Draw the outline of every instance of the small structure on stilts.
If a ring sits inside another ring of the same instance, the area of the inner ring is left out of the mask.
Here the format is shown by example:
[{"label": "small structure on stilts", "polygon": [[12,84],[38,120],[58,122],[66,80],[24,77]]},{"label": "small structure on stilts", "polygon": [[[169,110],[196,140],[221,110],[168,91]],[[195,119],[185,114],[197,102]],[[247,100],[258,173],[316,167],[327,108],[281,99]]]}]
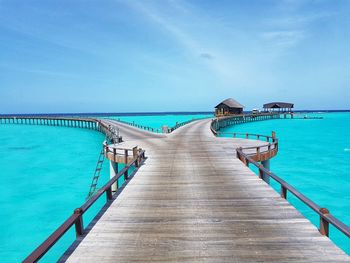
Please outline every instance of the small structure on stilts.
[{"label": "small structure on stilts", "polygon": [[270,102],[272,103],[267,103],[263,105],[264,110],[267,112],[272,112],[282,114],[283,114],[285,119],[286,118],[289,113],[291,118],[293,118],[294,114],[293,111],[294,105],[293,103],[283,102]]}]

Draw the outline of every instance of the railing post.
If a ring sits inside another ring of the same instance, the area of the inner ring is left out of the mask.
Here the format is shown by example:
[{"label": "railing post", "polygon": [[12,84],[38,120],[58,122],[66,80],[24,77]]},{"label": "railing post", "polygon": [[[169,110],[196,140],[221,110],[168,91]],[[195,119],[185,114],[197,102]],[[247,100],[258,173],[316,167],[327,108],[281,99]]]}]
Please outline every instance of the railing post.
[{"label": "railing post", "polygon": [[274,142],[276,138],[276,134],[275,131],[272,131],[272,136],[273,142]]},{"label": "railing post", "polygon": [[74,214],[80,215],[79,216],[75,222],[76,237],[78,237],[82,235],[83,235],[84,231],[83,223],[82,212],[81,208],[78,208],[74,210]]},{"label": "railing post", "polygon": [[240,160],[241,160],[241,156],[239,151],[242,151],[242,147],[239,147],[236,151],[236,157]]},{"label": "railing post", "polygon": [[261,157],[260,155],[261,155],[260,151],[260,147],[257,147],[257,157],[259,161]]},{"label": "railing post", "polygon": [[112,199],[113,197],[112,193],[112,189],[110,186],[106,191],[106,195],[107,201],[113,200]]},{"label": "railing post", "polygon": [[281,186],[281,193],[280,193],[282,198],[287,199],[287,188],[282,185]]},{"label": "railing post", "polygon": [[321,207],[320,212],[322,215],[320,215],[320,225],[319,232],[323,235],[329,237],[329,222],[321,216],[324,215],[326,215],[330,213],[328,209],[324,208],[322,208]]},{"label": "railing post", "polygon": [[113,148],[114,162],[116,163],[117,162],[116,159],[117,153],[116,152],[116,148]]},{"label": "railing post", "polygon": [[136,159],[135,166],[138,167],[139,165],[138,152],[137,147],[135,147],[131,150],[133,150],[133,159],[137,158]]},{"label": "railing post", "polygon": [[261,163],[259,166],[259,178],[262,179],[263,179],[264,175],[264,173],[262,169],[263,165]]},{"label": "railing post", "polygon": [[[124,150],[125,158],[125,166],[129,165],[128,164],[128,150],[126,149]],[[124,174],[124,180],[127,180],[128,178],[128,170],[126,170]]]}]

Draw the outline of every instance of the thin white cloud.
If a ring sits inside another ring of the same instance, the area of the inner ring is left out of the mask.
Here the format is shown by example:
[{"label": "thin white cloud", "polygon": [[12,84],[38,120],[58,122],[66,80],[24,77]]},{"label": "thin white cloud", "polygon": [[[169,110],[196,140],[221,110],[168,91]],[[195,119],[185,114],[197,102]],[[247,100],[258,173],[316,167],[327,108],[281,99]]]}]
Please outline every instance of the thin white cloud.
[{"label": "thin white cloud", "polygon": [[[170,20],[170,18],[167,18],[160,13],[156,8],[146,4],[140,2],[132,1],[125,2],[128,6],[141,13],[146,17],[158,25],[169,33],[182,45],[193,52],[197,52],[198,49],[200,49],[198,45],[194,39],[182,29]],[[179,5],[177,2],[177,9]],[[167,2],[171,4],[173,2]]]},{"label": "thin white cloud", "polygon": [[[183,47],[186,52],[195,58],[200,59],[204,65],[210,68],[214,74],[216,74],[221,80],[230,81],[237,77],[237,68],[229,58],[231,56],[220,50],[211,48],[209,49],[202,44],[204,39],[208,37],[206,34],[202,39],[198,39],[198,33],[195,29],[191,27],[189,20],[194,21],[201,21],[203,24],[210,25],[212,21],[207,21],[207,18],[201,17],[197,17],[188,7],[180,6],[180,2],[175,2],[170,0],[166,2],[169,8],[173,10],[179,10],[187,15],[182,16],[174,11],[171,17],[166,16],[164,12],[160,12],[162,6],[164,8],[164,1],[161,7],[159,7],[142,2],[128,1],[123,3],[127,5],[134,10],[140,13],[154,23],[167,32],[177,43]],[[172,3],[176,3],[175,9]]]},{"label": "thin white cloud", "polygon": [[295,9],[299,9],[303,5],[307,4],[307,1],[291,0],[284,0],[277,5],[290,6],[295,7],[286,11],[286,10],[279,15],[263,20],[262,24],[265,30],[260,33],[260,38],[268,44],[273,47],[277,47],[282,48],[279,50],[286,50],[295,46],[302,42],[304,39],[308,38],[311,33],[312,35],[312,27],[314,23],[318,23],[320,20],[329,19],[336,15],[334,12],[310,12],[306,13],[300,12],[295,12]]},{"label": "thin white cloud", "polygon": [[266,40],[274,45],[286,47],[291,47],[298,44],[299,42],[303,40],[305,36],[303,31],[270,31],[268,32],[263,32],[261,35],[262,39]]},{"label": "thin white cloud", "polygon": [[304,15],[297,14],[299,15],[291,14],[285,15],[281,17],[277,17],[266,19],[263,24],[267,26],[273,26],[281,28],[282,27],[289,27],[287,28],[296,27],[302,27],[306,26],[311,23],[317,22],[320,20],[324,19],[328,19],[335,16],[337,14],[333,12],[319,12],[321,13],[302,14]]}]

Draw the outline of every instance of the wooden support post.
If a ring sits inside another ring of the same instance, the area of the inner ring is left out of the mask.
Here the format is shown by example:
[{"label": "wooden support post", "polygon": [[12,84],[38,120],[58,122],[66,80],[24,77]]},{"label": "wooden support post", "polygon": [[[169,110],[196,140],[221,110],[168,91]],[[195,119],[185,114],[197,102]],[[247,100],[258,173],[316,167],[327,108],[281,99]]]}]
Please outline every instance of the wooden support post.
[{"label": "wooden support post", "polygon": [[246,157],[245,159],[245,164],[248,168],[249,166],[249,161]]},{"label": "wooden support post", "polygon": [[[270,160],[266,160],[262,162],[263,167],[268,170],[270,170]],[[263,173],[262,178],[267,184],[269,184],[270,178],[268,174]]]},{"label": "wooden support post", "polygon": [[263,179],[264,175],[263,169],[262,171],[263,166],[261,163],[259,166],[259,178],[262,179]]},{"label": "wooden support post", "polygon": [[[134,159],[137,158],[138,152],[137,147],[135,147],[131,150],[133,150],[133,157]],[[135,164],[136,168],[137,167],[139,166],[138,161],[138,159]]]},{"label": "wooden support post", "polygon": [[113,200],[112,199],[113,197],[112,193],[112,189],[110,186],[106,191],[106,195],[107,201]]},{"label": "wooden support post", "polygon": [[78,237],[82,235],[83,235],[84,231],[83,223],[82,212],[81,208],[78,208],[74,210],[74,214],[78,214],[79,216],[75,222],[76,237]]},{"label": "wooden support post", "polygon": [[[117,163],[116,157],[117,158],[116,148],[113,148],[113,152],[114,162]],[[106,150],[106,155],[108,155],[107,151],[107,147]]]},{"label": "wooden support post", "polygon": [[276,137],[276,133],[273,131],[272,130],[272,135],[273,143],[275,141]]},{"label": "wooden support post", "polygon": [[[126,149],[124,150],[125,156],[125,164],[127,167],[128,163],[128,150]],[[128,170],[126,170],[124,174],[124,180],[127,180],[128,178]]]},{"label": "wooden support post", "polygon": [[330,213],[328,209],[324,208],[322,208],[321,207],[320,212],[322,215],[320,215],[320,225],[319,232],[323,235],[329,237],[329,222],[321,216],[324,215],[326,215]]},{"label": "wooden support post", "polygon": [[282,198],[287,199],[287,188],[282,185],[281,186],[281,193],[280,193]]}]

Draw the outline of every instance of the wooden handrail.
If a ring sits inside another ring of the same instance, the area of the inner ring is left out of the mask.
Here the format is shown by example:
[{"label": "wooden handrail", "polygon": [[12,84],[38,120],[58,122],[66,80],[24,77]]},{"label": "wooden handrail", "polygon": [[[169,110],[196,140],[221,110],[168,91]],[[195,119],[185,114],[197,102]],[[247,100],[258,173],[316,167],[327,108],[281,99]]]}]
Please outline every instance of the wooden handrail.
[{"label": "wooden handrail", "polygon": [[199,118],[193,118],[190,120],[189,120],[182,122],[178,123],[172,127],[170,128],[169,129],[170,132],[172,132],[178,128],[190,123],[194,121],[205,119],[210,118],[208,117],[201,117]]},{"label": "wooden handrail", "polygon": [[[216,118],[212,120],[210,127],[212,133],[216,136],[219,130],[224,127],[231,125],[236,122],[240,123],[245,122],[257,121],[270,119],[279,118],[279,113],[267,113],[251,114],[243,113],[245,114],[241,114],[222,116],[216,116]],[[222,125],[219,123],[224,123],[224,126],[220,126]]]},{"label": "wooden handrail", "polygon": [[[22,261],[25,263],[29,263],[36,262],[43,257],[58,240],[74,225],[76,230],[76,237],[80,236],[84,234],[84,229],[82,217],[85,212],[106,192],[107,202],[108,202],[113,198],[112,185],[118,182],[119,178],[125,175],[133,165],[137,168],[132,172],[135,174],[139,166],[145,159],[145,152],[143,149],[138,155],[119,172],[112,178],[102,187],[89,199],[80,207],[75,209],[73,214],[65,220],[63,224],[58,228],[40,245],[26,258]],[[133,176],[129,176],[127,179],[131,178]],[[125,180],[124,185],[128,182]]]},{"label": "wooden handrail", "polygon": [[149,126],[147,126],[141,125],[134,122],[128,122],[123,120],[117,119],[119,120],[114,120],[116,121],[138,128],[149,131],[158,133],[159,131],[160,130]]},{"label": "wooden handrail", "polygon": [[[281,192],[280,194],[282,198],[287,199],[287,192],[291,193],[302,202],[309,207],[319,215],[320,219],[319,231],[322,235],[329,236],[329,224],[333,225],[336,228],[349,238],[350,236],[350,227],[345,224],[333,216],[326,208],[322,208],[291,185],[270,171],[254,160],[253,160],[251,156],[243,152],[249,147],[245,148],[240,148],[236,149],[238,159],[239,159],[248,166],[251,164],[258,168],[259,178],[262,179],[262,175],[268,176],[272,178],[281,185]],[[277,139],[274,140],[278,141]]]},{"label": "wooden handrail", "polygon": [[[56,126],[75,127],[93,129],[99,131],[103,133],[110,139],[112,139],[113,135],[109,128],[102,120],[94,118],[84,117],[86,118],[78,117],[52,116],[31,116],[25,115],[27,116],[15,115],[9,115],[5,116],[0,116],[0,124],[2,120],[9,120],[10,125],[12,119],[12,123],[19,124],[26,124],[33,125],[31,124],[40,125]],[[19,123],[18,120],[36,120],[37,123],[24,122]],[[77,122],[88,123],[92,123],[95,125],[81,125],[77,125]],[[52,123],[48,121],[57,121]],[[64,123],[68,121],[71,123]]]},{"label": "wooden handrail", "polygon": [[263,135],[259,134],[241,133],[231,133],[223,132],[225,133],[220,132],[216,132],[217,136],[224,135],[229,135],[228,138],[234,138],[253,139],[261,141],[266,143],[256,146],[251,146],[243,148],[242,147],[242,151],[252,150],[256,150],[255,151],[247,153],[246,154],[255,161],[262,161],[270,159],[275,156],[277,155],[278,149],[278,140],[275,136],[275,132],[272,132],[272,136]]}]

